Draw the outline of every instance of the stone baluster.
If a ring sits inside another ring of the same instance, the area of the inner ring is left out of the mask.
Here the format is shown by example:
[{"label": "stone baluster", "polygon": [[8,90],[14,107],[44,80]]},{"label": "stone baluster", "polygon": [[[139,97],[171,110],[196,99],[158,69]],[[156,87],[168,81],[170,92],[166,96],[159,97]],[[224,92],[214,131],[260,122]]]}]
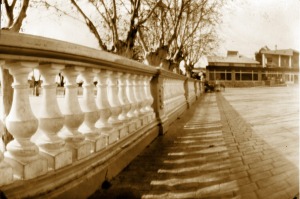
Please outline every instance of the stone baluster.
[{"label": "stone baluster", "polygon": [[111,115],[107,121],[115,127],[120,126],[122,123],[118,118],[122,111],[120,102],[118,98],[118,84],[117,86],[118,77],[117,73],[111,71],[107,71],[108,77],[108,88],[107,92],[108,96],[108,101],[110,105]]},{"label": "stone baluster", "polygon": [[108,123],[108,118],[110,118],[111,114],[111,107],[108,101],[108,94],[107,96],[108,91],[108,87],[107,83],[108,77],[106,70],[100,70],[100,72],[97,76],[97,92],[96,103],[99,110],[100,117],[98,121],[97,121],[95,125],[101,133],[103,135],[107,136],[107,144],[110,144],[118,140],[119,135],[118,131],[114,129],[110,123]]},{"label": "stone baluster", "polygon": [[13,168],[14,175],[18,178],[25,179],[31,179],[36,177],[47,173],[48,168],[46,159],[39,155],[39,150],[37,145],[30,141],[31,138],[36,131],[38,127],[38,121],[33,114],[31,108],[29,101],[29,94],[28,75],[32,70],[34,68],[38,66],[38,63],[32,62],[18,62],[12,63],[6,65],[14,79],[13,85],[12,86],[14,90],[12,105],[9,115],[6,118],[6,126],[9,132],[13,135],[14,139],[6,145],[7,151],[3,154],[5,155],[5,159]]},{"label": "stone baluster", "polygon": [[55,77],[64,66],[56,64],[44,64],[39,67],[40,74],[42,75],[43,81],[42,87],[43,91],[41,102],[41,107],[40,111],[38,115],[39,125],[39,130],[42,134],[37,140],[36,142],[40,149],[41,153],[48,161],[48,167],[51,169],[58,169],[72,163],[72,150],[65,148],[65,141],[61,138],[57,136],[57,134],[64,124],[64,118],[60,111],[57,101],[56,94],[56,90]]},{"label": "stone baluster", "polygon": [[145,95],[146,106],[145,108],[146,112],[148,112],[152,111],[152,107],[151,106],[153,102],[152,100],[153,100],[150,89],[149,81],[152,79],[147,76],[143,76],[143,87]]},{"label": "stone baluster", "polygon": [[120,115],[119,116],[119,120],[120,120],[124,123],[122,124],[126,124],[128,128],[128,133],[130,133],[134,131],[135,129],[135,125],[136,124],[132,125],[129,119],[128,114],[131,108],[126,92],[126,80],[128,75],[123,73],[119,73],[119,78],[118,87],[119,85],[118,94],[119,99],[122,109],[122,111]]},{"label": "stone baluster", "polygon": [[141,110],[140,110],[142,114],[146,114],[147,110],[146,108],[147,104],[147,98],[146,100],[147,95],[146,97],[147,94],[144,88],[144,77],[143,75],[139,75],[137,79],[138,80],[138,84],[139,92],[142,104],[141,102]]},{"label": "stone baluster", "polygon": [[[3,148],[3,151],[5,147],[3,142],[2,139],[0,139],[0,187],[7,184],[11,183],[13,180],[13,172],[12,167],[9,166],[4,160],[4,156],[2,150]],[[1,68],[4,67],[5,62],[0,60],[0,66]],[[2,132],[0,129],[0,138],[3,138],[2,137]],[[3,108],[2,106],[1,108]],[[1,120],[0,122],[2,122]],[[1,123],[0,125],[2,125]]]},{"label": "stone baluster", "polygon": [[65,123],[64,128],[60,131],[59,135],[66,141],[66,146],[72,150],[73,154],[73,161],[75,161],[87,157],[92,151],[92,147],[90,143],[85,140],[85,136],[78,131],[78,129],[84,120],[84,115],[80,108],[78,97],[78,86],[76,82],[76,77],[77,79],[78,74],[85,69],[81,67],[71,66],[65,68],[62,73],[66,80],[65,89],[65,96],[64,103],[62,107],[62,112],[65,117]]},{"label": "stone baluster", "polygon": [[131,74],[126,73],[125,77],[126,83],[126,94],[130,105],[130,109],[127,115],[130,121],[129,128],[129,132],[132,132],[138,128],[140,128],[141,124],[140,120],[138,119],[137,104],[137,103],[134,97],[133,87],[132,76]]},{"label": "stone baluster", "polygon": [[119,118],[120,115],[121,117],[122,110],[122,106],[119,100],[118,91],[118,82],[120,75],[120,73],[109,71],[107,71],[108,75],[108,97],[109,101],[108,101],[111,107],[111,113],[112,113],[108,121],[118,132],[119,130],[119,138],[123,137],[128,134],[128,126],[124,125],[122,121]]},{"label": "stone baluster", "polygon": [[133,94],[135,95],[133,95],[137,104],[136,115],[140,120],[141,118],[139,117],[141,117],[143,113],[141,112],[142,108],[142,100],[140,94],[139,85],[139,81],[137,75],[133,75],[132,77],[133,87]]},{"label": "stone baluster", "polygon": [[147,100],[146,109],[148,117],[148,122],[150,122],[154,120],[155,116],[155,114],[153,110],[152,105],[154,101],[153,97],[152,96],[151,91],[150,82],[152,78],[151,76],[144,76],[143,80],[144,84],[144,88],[146,95],[146,102]]},{"label": "stone baluster", "polygon": [[141,102],[141,106],[140,111],[141,113],[142,125],[144,125],[148,124],[149,120],[148,122],[147,108],[146,110],[147,105],[146,92],[144,88],[144,76],[140,75],[137,77],[138,91]]},{"label": "stone baluster", "polygon": [[84,121],[80,127],[79,126],[79,131],[84,135],[85,135],[87,141],[89,141],[92,145],[93,152],[94,151],[98,151],[106,147],[107,141],[107,136],[103,135],[101,135],[97,128],[96,129],[95,124],[99,118],[100,114],[95,101],[94,92],[94,86],[93,82],[95,75],[97,75],[100,71],[99,69],[95,69],[89,68],[82,72],[81,73],[84,82],[83,85],[83,96],[81,106],[81,108],[84,113]]}]

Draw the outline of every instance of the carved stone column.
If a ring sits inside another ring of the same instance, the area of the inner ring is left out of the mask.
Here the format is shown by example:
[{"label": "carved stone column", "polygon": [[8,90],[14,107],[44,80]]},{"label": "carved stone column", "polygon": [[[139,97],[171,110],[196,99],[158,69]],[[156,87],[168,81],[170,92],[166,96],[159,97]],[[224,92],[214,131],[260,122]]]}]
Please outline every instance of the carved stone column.
[{"label": "carved stone column", "polygon": [[138,116],[139,116],[138,107],[138,103],[136,97],[135,99],[134,90],[134,82],[133,84],[134,78],[135,76],[131,74],[128,74],[127,81],[126,93],[129,101],[131,105],[131,108],[127,115],[129,115],[127,116],[134,119],[131,121],[134,121],[136,125],[136,129],[139,129],[141,126],[141,121]]},{"label": "carved stone column", "polygon": [[107,81],[108,77],[106,70],[100,70],[100,72],[97,76],[97,92],[96,103],[99,110],[100,116],[99,120],[97,121],[95,125],[101,133],[102,134],[107,136],[107,144],[110,144],[118,140],[119,132],[113,128],[111,124],[107,122],[109,117],[110,117],[111,113],[111,107],[108,101],[107,91],[108,89]]},{"label": "carved stone column", "polygon": [[146,106],[146,110],[148,117],[148,122],[150,122],[154,120],[155,119],[155,115],[154,111],[152,107],[152,105],[154,101],[153,97],[152,96],[151,91],[150,82],[152,78],[151,76],[144,76],[143,80],[144,84],[144,88],[146,95],[146,102],[147,100]]},{"label": "carved stone column", "polygon": [[137,107],[135,113],[135,114],[138,118],[139,122],[142,127],[143,124],[143,113],[141,111],[142,107],[142,103],[143,103],[140,95],[139,88],[140,88],[139,85],[139,81],[137,77],[137,75],[133,75],[132,77],[133,89],[133,95],[135,99],[136,105],[137,103]]},{"label": "carved stone column", "polygon": [[59,135],[66,141],[66,146],[71,149],[72,149],[73,153],[73,161],[75,161],[87,157],[92,151],[92,147],[90,143],[85,140],[85,136],[78,131],[78,129],[84,120],[84,115],[80,108],[77,94],[78,92],[78,86],[76,82],[76,79],[79,73],[85,69],[81,67],[77,67],[71,66],[73,67],[66,67],[62,72],[66,80],[65,89],[65,95],[64,104],[62,107],[62,112],[65,117],[65,123],[64,128],[60,131]]},{"label": "carved stone column", "polygon": [[139,75],[136,80],[138,88],[139,97],[141,101],[140,106],[141,106],[140,111],[141,115],[140,115],[142,120],[142,124],[143,126],[147,124],[148,124],[148,120],[146,107],[147,105],[146,93],[144,87],[144,77],[143,75]]},{"label": "carved stone column", "polygon": [[146,114],[147,110],[146,108],[147,104],[147,96],[146,96],[147,94],[144,88],[144,77],[143,75],[139,75],[137,79],[138,81],[138,86],[140,97],[142,103],[141,104],[141,108],[140,110],[142,114]]},{"label": "carved stone column", "polygon": [[64,118],[59,109],[56,96],[56,90],[57,86],[55,83],[55,77],[64,67],[63,65],[53,64],[44,64],[39,67],[40,74],[42,75],[43,81],[42,87],[43,91],[41,107],[40,111],[38,115],[39,123],[39,131],[43,133],[36,141],[42,153],[40,154],[47,158],[48,162],[48,167],[52,169],[58,169],[72,163],[72,150],[65,148],[65,141],[61,138],[57,136],[57,134],[64,124]]},{"label": "carved stone column", "polygon": [[107,136],[101,135],[97,128],[96,129],[95,124],[99,118],[100,114],[95,102],[94,90],[94,86],[93,82],[94,76],[100,72],[100,69],[95,69],[89,68],[82,72],[81,71],[81,75],[84,81],[83,88],[83,97],[81,105],[82,110],[84,113],[84,120],[83,124],[79,127],[79,130],[86,138],[91,143],[93,147],[92,147],[94,151],[98,151],[106,147]]},{"label": "carved stone column", "polygon": [[128,130],[128,133],[130,133],[134,131],[136,129],[131,125],[130,124],[130,118],[126,115],[129,113],[131,106],[129,102],[128,98],[126,94],[126,80],[127,76],[126,75],[122,73],[118,73],[119,78],[118,83],[118,95],[122,110],[121,114],[119,115],[118,119],[121,120]]},{"label": "carved stone column", "polygon": [[48,168],[46,159],[39,155],[39,150],[37,146],[33,143],[30,140],[33,135],[36,131],[38,127],[38,121],[33,114],[31,108],[29,101],[29,94],[28,75],[32,70],[34,68],[38,66],[38,63],[32,62],[19,62],[15,63],[8,64],[7,68],[8,68],[10,73],[13,77],[14,81],[12,86],[14,90],[12,106],[9,114],[6,119],[6,124],[8,131],[14,136],[14,140],[7,144],[7,152],[5,152],[5,160],[13,167],[13,171],[16,177],[24,179],[30,179],[47,173]]},{"label": "carved stone column", "polygon": [[120,74],[116,72],[108,71],[107,70],[108,76],[108,101],[111,107],[111,113],[112,113],[108,121],[113,127],[119,131],[119,138],[124,137],[127,133],[128,135],[128,126],[125,126],[121,120],[119,118],[122,112],[122,106],[119,100],[118,93],[118,81]]},{"label": "carved stone column", "polygon": [[[4,156],[2,152],[2,147],[0,147],[0,188],[3,184],[4,185],[11,183],[13,180],[13,171],[12,167],[11,167],[5,162],[4,161]],[[0,60],[0,67],[4,67],[4,61]],[[1,145],[3,145],[3,149],[4,147],[4,142],[3,144],[2,139],[0,139]],[[0,129],[0,138],[2,138],[2,132]]]}]

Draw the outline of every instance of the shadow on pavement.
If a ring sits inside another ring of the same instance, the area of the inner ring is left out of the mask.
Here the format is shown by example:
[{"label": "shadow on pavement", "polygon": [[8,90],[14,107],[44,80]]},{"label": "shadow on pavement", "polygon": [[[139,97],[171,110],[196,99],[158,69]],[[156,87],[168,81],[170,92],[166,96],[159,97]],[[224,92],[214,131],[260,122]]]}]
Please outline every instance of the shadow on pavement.
[{"label": "shadow on pavement", "polygon": [[119,175],[110,182],[112,186],[107,189],[100,189],[89,199],[100,198],[221,198],[294,198],[299,188],[299,172],[297,168],[269,145],[255,135],[252,129],[232,107],[221,94],[207,94],[180,119],[174,122],[166,135],[159,137],[150,145]]}]

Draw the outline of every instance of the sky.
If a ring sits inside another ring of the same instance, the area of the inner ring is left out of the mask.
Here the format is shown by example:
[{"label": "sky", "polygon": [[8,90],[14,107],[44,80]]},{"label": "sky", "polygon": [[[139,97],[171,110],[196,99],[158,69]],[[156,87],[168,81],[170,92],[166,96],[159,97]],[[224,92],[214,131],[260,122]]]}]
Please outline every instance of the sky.
[{"label": "sky", "polygon": [[276,44],[278,49],[286,49],[291,48],[299,51],[300,41],[300,0],[237,0],[227,1],[228,4],[224,7],[223,22],[219,29],[220,36],[222,40],[219,51],[220,54],[226,54],[227,50],[237,50],[239,53],[248,57],[254,57],[254,53],[258,51],[262,46],[267,46],[271,49],[275,49]]},{"label": "sky", "polygon": [[[214,54],[226,56],[227,50],[235,50],[246,57],[254,58],[254,53],[258,51],[262,47],[267,45],[271,49],[275,49],[276,44],[278,49],[286,49],[291,48],[300,51],[300,0],[226,0],[227,5],[222,10],[223,15],[221,25],[217,28],[221,42],[218,50]],[[84,23],[67,17],[62,17],[55,15],[51,10],[45,11],[31,9],[28,11],[28,15],[24,24],[24,32],[27,33],[66,41],[88,46],[93,48],[97,48],[97,42]]]}]

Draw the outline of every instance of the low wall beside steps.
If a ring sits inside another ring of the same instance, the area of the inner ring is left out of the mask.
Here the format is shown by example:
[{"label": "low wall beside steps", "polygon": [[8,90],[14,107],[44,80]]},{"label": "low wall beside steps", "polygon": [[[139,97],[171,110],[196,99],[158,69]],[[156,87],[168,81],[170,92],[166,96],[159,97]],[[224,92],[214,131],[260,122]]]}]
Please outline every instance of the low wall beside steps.
[{"label": "low wall beside steps", "polygon": [[[14,138],[6,147],[6,151],[0,151],[0,190],[9,198],[84,198],[94,192],[105,180],[110,179],[116,175],[131,162],[136,156],[160,134],[166,133],[170,124],[192,104],[202,93],[200,81],[192,79],[157,68],[149,66],[109,53],[70,43],[40,37],[2,31],[0,39],[0,64],[2,68],[7,69],[14,79],[12,86],[14,92],[12,106],[10,112],[4,121],[7,128]],[[39,97],[30,97],[28,78],[33,69],[38,70],[43,80]],[[55,80],[58,73],[62,73],[66,80],[64,89],[59,88],[59,93]],[[83,81],[82,95],[78,96],[78,87],[76,80],[79,75]],[[96,87],[93,81],[97,81]]]}]

